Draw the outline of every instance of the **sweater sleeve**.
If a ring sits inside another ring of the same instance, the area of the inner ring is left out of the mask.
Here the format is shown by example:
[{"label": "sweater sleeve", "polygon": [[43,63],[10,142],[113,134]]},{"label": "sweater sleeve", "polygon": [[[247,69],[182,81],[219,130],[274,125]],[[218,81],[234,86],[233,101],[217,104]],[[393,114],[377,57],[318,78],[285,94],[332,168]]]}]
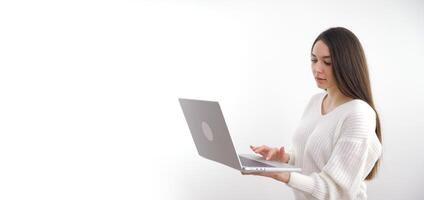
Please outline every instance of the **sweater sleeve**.
[{"label": "sweater sleeve", "polygon": [[381,154],[381,145],[375,133],[375,114],[372,109],[372,112],[359,112],[348,115],[345,119],[340,130],[340,135],[335,145],[328,161],[319,173],[312,173],[308,175],[292,172],[290,178],[288,185],[309,195],[311,195],[317,199],[355,199],[355,196],[361,184],[371,170]]}]

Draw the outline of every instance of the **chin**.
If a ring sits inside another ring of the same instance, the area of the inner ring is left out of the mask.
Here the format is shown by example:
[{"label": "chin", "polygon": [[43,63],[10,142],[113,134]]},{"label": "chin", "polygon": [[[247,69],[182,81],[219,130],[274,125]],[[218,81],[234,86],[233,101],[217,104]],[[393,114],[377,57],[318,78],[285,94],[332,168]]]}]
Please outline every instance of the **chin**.
[{"label": "chin", "polygon": [[328,87],[322,85],[318,85],[317,84],[318,88],[326,90]]}]

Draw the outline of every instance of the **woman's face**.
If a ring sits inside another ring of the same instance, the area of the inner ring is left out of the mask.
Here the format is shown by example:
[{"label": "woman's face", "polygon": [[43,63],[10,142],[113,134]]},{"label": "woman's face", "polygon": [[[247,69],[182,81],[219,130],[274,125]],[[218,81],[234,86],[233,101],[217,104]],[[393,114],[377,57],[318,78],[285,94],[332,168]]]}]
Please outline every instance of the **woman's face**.
[{"label": "woman's face", "polygon": [[320,40],[318,40],[313,47],[311,55],[311,64],[313,75],[317,84],[318,87],[322,89],[326,89],[331,88],[336,86],[336,85],[333,74],[329,49],[327,45],[323,42]]}]

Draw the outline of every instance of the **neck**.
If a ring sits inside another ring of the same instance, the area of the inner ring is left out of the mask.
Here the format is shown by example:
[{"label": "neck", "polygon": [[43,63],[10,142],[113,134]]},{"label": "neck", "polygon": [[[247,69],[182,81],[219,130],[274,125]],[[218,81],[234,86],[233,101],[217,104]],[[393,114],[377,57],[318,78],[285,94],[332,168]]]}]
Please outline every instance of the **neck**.
[{"label": "neck", "polygon": [[353,98],[346,97],[348,96],[343,95],[337,87],[333,87],[331,88],[327,88],[327,94],[328,94],[325,100],[327,101],[327,105],[328,105],[331,107],[339,105],[344,103],[352,99]]}]

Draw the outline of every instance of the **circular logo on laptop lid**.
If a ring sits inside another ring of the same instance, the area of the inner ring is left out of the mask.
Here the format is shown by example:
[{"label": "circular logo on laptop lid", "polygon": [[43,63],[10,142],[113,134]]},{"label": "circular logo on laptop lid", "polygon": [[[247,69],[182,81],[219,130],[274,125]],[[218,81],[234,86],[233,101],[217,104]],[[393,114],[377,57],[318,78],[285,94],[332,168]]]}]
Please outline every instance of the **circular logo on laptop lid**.
[{"label": "circular logo on laptop lid", "polygon": [[204,134],[209,141],[213,141],[213,133],[210,127],[207,123],[203,121],[201,127],[202,125],[202,129]]}]

